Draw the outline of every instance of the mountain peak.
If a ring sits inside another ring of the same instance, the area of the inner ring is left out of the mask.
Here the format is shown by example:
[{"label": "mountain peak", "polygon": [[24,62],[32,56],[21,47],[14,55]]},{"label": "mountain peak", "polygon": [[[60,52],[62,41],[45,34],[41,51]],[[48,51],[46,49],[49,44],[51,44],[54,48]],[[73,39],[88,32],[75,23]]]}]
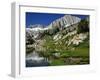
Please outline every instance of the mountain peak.
[{"label": "mountain peak", "polygon": [[29,28],[44,28],[45,26],[40,24],[36,24],[34,25],[30,25]]}]

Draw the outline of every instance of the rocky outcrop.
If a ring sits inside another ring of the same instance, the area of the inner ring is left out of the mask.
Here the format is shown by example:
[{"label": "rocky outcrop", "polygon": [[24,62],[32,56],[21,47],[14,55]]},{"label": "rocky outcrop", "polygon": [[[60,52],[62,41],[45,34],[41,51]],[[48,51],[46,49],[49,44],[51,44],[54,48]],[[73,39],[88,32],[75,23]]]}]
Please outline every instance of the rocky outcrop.
[{"label": "rocky outcrop", "polygon": [[[26,28],[26,38],[30,36],[31,37],[35,39],[40,39],[45,33],[49,34],[53,34],[57,33],[57,31],[61,30],[65,28],[66,28],[66,30],[67,32],[72,31],[75,29],[76,29],[78,21],[79,23],[81,19],[77,17],[70,15],[66,15],[54,21],[47,26],[46,27],[42,25],[38,24],[28,26],[30,27],[28,28]],[[71,26],[72,25],[74,26]]]},{"label": "rocky outcrop", "polygon": [[88,33],[82,33],[75,35],[71,41],[73,44],[78,45],[84,41],[88,36]]},{"label": "rocky outcrop", "polygon": [[70,15],[65,15],[65,16],[58,19],[54,21],[49,25],[47,26],[50,27],[57,27],[61,30],[65,27],[67,27],[77,23],[80,22],[81,19],[77,17]]}]

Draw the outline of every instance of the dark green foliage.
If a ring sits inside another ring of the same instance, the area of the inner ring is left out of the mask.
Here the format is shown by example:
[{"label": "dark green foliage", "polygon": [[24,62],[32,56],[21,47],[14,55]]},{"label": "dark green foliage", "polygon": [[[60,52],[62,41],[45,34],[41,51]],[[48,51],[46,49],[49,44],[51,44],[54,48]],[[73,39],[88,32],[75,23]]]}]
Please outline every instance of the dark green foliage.
[{"label": "dark green foliage", "polygon": [[80,21],[78,25],[77,31],[78,35],[80,33],[89,32],[89,21],[88,21],[85,19],[84,19]]},{"label": "dark green foliage", "polygon": [[32,52],[34,52],[32,51],[36,49],[32,47],[26,47],[26,52],[27,54]]},{"label": "dark green foliage", "polygon": [[27,41],[26,45],[31,44],[33,44],[35,42],[32,38],[28,38],[30,39],[27,39]]},{"label": "dark green foliage", "polygon": [[60,31],[59,30],[59,29],[56,25],[53,29],[54,32],[52,33],[55,34]]}]

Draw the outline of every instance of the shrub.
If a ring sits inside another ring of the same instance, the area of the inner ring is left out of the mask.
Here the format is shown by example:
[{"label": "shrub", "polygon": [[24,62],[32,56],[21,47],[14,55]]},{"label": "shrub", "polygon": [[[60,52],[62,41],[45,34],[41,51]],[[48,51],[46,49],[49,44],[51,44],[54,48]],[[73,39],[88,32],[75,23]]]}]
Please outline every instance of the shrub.
[{"label": "shrub", "polygon": [[77,31],[78,35],[80,33],[89,32],[89,21],[88,21],[85,19],[84,19],[80,21],[78,25]]}]

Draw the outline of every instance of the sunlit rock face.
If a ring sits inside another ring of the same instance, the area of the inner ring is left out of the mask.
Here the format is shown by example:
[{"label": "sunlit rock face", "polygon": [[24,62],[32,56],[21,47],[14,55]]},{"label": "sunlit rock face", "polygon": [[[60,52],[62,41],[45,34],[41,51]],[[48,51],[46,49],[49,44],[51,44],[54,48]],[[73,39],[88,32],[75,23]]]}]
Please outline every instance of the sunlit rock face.
[{"label": "sunlit rock face", "polygon": [[[34,39],[40,39],[44,35],[44,32],[48,32],[49,34],[53,34],[55,30],[56,31],[55,29],[63,30],[65,28],[67,29],[67,31],[73,31],[76,28],[76,26],[71,26],[71,25],[77,24],[78,22],[80,22],[81,19],[79,17],[73,16],[72,15],[66,15],[58,19],[57,19],[48,25],[48,26],[44,26],[45,25],[35,24],[35,25],[30,25],[29,28],[26,28],[26,35],[30,35],[32,38],[34,38]],[[69,27],[70,26],[70,27]]]},{"label": "sunlit rock face", "polygon": [[81,19],[77,17],[69,15],[65,15],[65,16],[58,19],[52,22],[49,26],[50,27],[59,27],[61,30],[65,27],[67,27],[77,23],[80,22]]},{"label": "sunlit rock face", "polygon": [[56,41],[64,37],[62,34],[56,33],[60,31],[64,32],[65,30],[66,36],[65,34],[65,38],[70,35],[70,37],[72,33],[73,35],[77,33],[75,30],[76,30],[78,23],[82,20],[80,18],[75,16],[70,15],[66,15],[62,17],[58,19],[57,19],[51,23],[47,26],[46,26],[39,24],[31,25],[27,28],[26,29],[26,43],[28,44],[32,43],[32,44],[37,42],[37,40],[41,40],[47,33],[48,36],[48,34],[52,36],[54,36],[54,40]]}]

